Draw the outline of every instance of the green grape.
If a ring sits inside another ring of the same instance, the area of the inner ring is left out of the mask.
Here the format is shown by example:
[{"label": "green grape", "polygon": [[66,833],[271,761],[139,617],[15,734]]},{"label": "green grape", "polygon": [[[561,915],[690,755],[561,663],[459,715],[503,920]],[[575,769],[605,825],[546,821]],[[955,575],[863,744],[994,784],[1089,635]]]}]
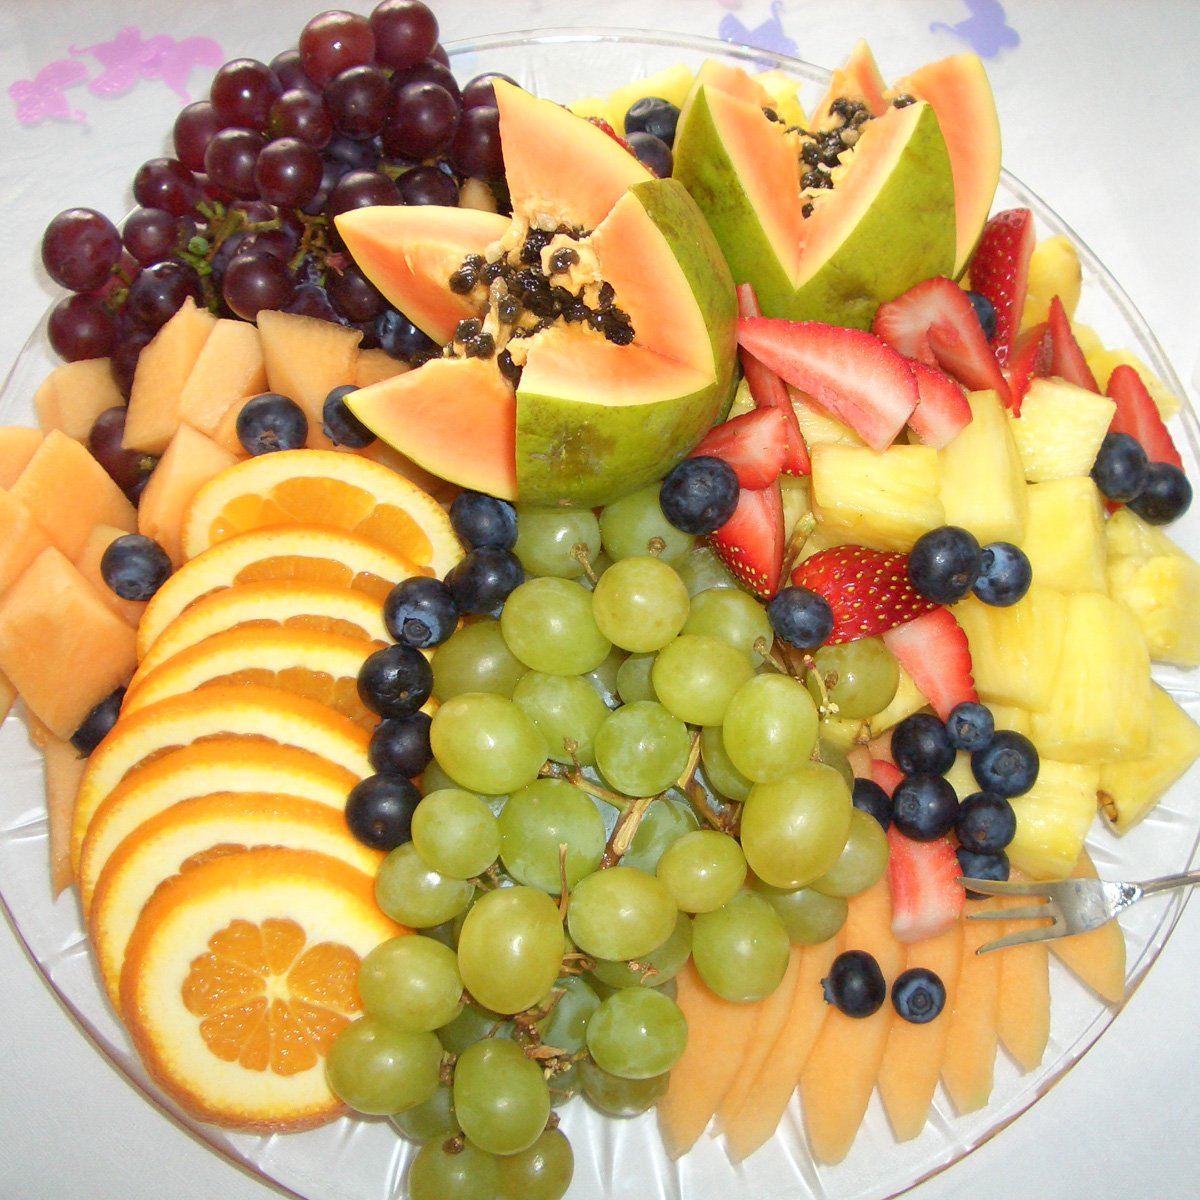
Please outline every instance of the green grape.
[{"label": "green grape", "polygon": [[643,986],[659,989],[671,982],[690,957],[692,940],[691,920],[686,913],[679,912],[673,932],[663,944],[635,960],[636,967],[627,962],[597,959],[592,970],[593,977],[600,983],[616,989]]},{"label": "green grape", "polygon": [[454,1019],[461,1007],[462,984],[455,952],[433,939],[417,935],[403,935],[388,940],[371,950],[362,961],[358,977],[358,988],[365,1011],[401,1029],[410,1032],[430,1032]]},{"label": "green grape", "polygon": [[[852,791],[854,784],[854,771],[844,751],[832,742],[819,735],[812,757],[814,761],[820,762],[833,768],[840,774]],[[825,726],[823,722],[820,729],[824,730]]]},{"label": "green grape", "polygon": [[405,1111],[389,1115],[392,1125],[407,1139],[421,1143],[434,1139],[444,1140],[461,1133],[453,1108],[452,1091],[448,1085],[440,1083],[432,1097],[423,1103]]},{"label": "green grape", "polygon": [[704,634],[682,634],[659,651],[652,673],[652,682],[661,704],[680,720],[697,725],[721,725],[732,696],[753,676],[753,668],[745,654],[719,638]]},{"label": "green grape", "polygon": [[889,851],[887,835],[876,819],[860,809],[851,808],[849,831],[843,848],[835,864],[809,885],[815,890],[832,896],[846,897],[860,894],[875,884],[883,875],[887,868]]},{"label": "green grape", "polygon": [[646,1079],[666,1072],[676,1063],[686,1047],[688,1032],[686,1019],[676,1003],[655,989],[634,987],[620,990],[602,1002],[588,1023],[587,1042],[590,1055],[602,1069],[621,1078]]},{"label": "green grape", "polygon": [[692,599],[709,589],[727,589],[740,590],[740,585],[721,560],[708,544],[702,542],[694,547],[686,556],[674,564]]},{"label": "green grape", "polygon": [[[881,637],[866,637],[850,642],[819,647],[814,653],[816,668],[825,683],[828,699],[837,705],[837,715],[843,718],[865,719],[884,711],[894,698],[899,684],[899,665]],[[820,696],[816,681],[810,679],[810,690],[819,703]]]},{"label": "green grape", "polygon": [[724,999],[739,1003],[760,1000],[771,994],[783,978],[790,956],[788,935],[782,921],[768,902],[755,891],[742,890],[718,910],[697,915],[693,921],[693,960],[697,971],[707,986]]},{"label": "green grape", "polygon": [[816,741],[818,726],[817,709],[804,686],[785,675],[763,674],[752,677],[735,692],[725,712],[722,733],[724,747],[731,762],[742,774],[755,783],[782,779],[808,760]]},{"label": "green grape", "polygon": [[556,996],[549,1014],[537,1022],[536,1027],[543,1045],[571,1054],[578,1053],[586,1044],[586,1033],[588,1020],[601,1002],[591,986],[579,975],[561,977],[555,984],[550,997],[543,1001],[541,1008]]},{"label": "green grape", "polygon": [[593,617],[590,593],[576,582],[552,577],[542,577],[525,581],[508,596],[501,614],[500,623],[505,641],[515,656],[534,670],[556,675],[578,675],[594,670],[610,652],[610,642],[599,630]]},{"label": "green grape", "polygon": [[696,539],[673,527],[663,515],[659,501],[661,484],[656,482],[634,492],[606,506],[600,514],[600,528],[604,549],[614,562],[637,555],[654,554],[657,543],[663,544],[656,556],[674,566],[688,554]]},{"label": "green grape", "polygon": [[418,1152],[409,1169],[407,1184],[409,1200],[496,1200],[499,1186],[497,1158],[466,1141],[461,1150],[447,1151],[442,1140],[428,1141]]},{"label": "green grape", "polygon": [[678,909],[669,891],[655,876],[627,866],[618,866],[588,875],[572,890],[568,912],[568,930],[579,949],[595,958],[617,960],[639,959],[666,941],[676,924]]},{"label": "green grape", "polygon": [[747,872],[746,859],[736,839],[715,830],[697,830],[684,835],[667,848],[657,866],[657,877],[668,887],[681,911],[693,913],[709,912],[719,908],[732,898],[743,885]]},{"label": "green grape", "polygon": [[724,748],[723,731],[720,726],[707,726],[701,732],[701,759],[706,779],[719,794],[730,800],[742,802],[748,797],[752,783],[733,764]]},{"label": "green grape", "polygon": [[779,888],[796,888],[806,886],[832,868],[843,850],[848,835],[853,808],[850,790],[834,768],[810,761],[779,782],[755,784],[741,814],[741,844],[751,870],[763,880]]},{"label": "green grape", "polygon": [[[513,693],[513,700],[533,721],[543,735],[550,748],[550,759],[566,764],[574,762],[587,766],[595,765],[594,736],[610,710],[585,676],[552,675],[530,670],[522,679]],[[566,746],[568,740],[575,745],[569,752]]]},{"label": "green grape", "polygon": [[689,600],[685,586],[669,564],[653,556],[635,555],[614,563],[597,583],[593,592],[593,613],[598,627],[611,643],[632,652],[645,653],[658,650],[672,640],[680,631],[688,617]]},{"label": "green grape", "polygon": [[412,842],[407,842],[390,852],[379,867],[375,882],[376,900],[383,912],[401,924],[422,929],[441,924],[453,918],[470,903],[475,891],[473,883],[440,875],[424,862]]},{"label": "green grape", "polygon": [[550,1089],[552,1104],[556,1109],[560,1108],[578,1095],[581,1089],[581,1080],[578,1061],[568,1061],[559,1059],[548,1066],[549,1073],[548,1082]]},{"label": "green grape", "polygon": [[632,842],[620,859],[622,865],[654,874],[664,850],[681,835],[698,827],[698,818],[689,804],[668,793],[668,796],[653,800],[642,816]]},{"label": "green grape", "polygon": [[844,925],[848,911],[846,898],[827,896],[808,887],[796,889],[778,889],[756,878],[752,882],[753,889],[764,897],[782,920],[790,941],[797,945],[816,945],[831,939]]},{"label": "green grape", "polygon": [[454,696],[469,692],[487,692],[510,697],[518,681],[528,670],[527,666],[515,657],[504,641],[499,621],[492,619],[480,619],[459,629],[434,651],[431,664],[434,678],[433,697],[442,704]]},{"label": "green grape", "polygon": [[578,579],[586,573],[583,562],[572,552],[577,545],[584,546],[588,562],[594,562],[600,552],[601,543],[599,523],[591,509],[542,508],[518,505],[518,537],[513,550],[529,575]]},{"label": "green grape", "polygon": [[527,1058],[519,1046],[508,1040],[485,1040],[472,1045],[460,1055],[455,1066],[453,1092],[455,1113],[466,1137],[482,1150],[499,1155],[516,1154],[533,1145],[544,1130],[550,1111],[549,1089],[537,1063]]},{"label": "green grape", "polygon": [[[428,795],[435,791],[450,789],[461,790],[458,785],[435,760],[431,760],[422,775],[420,781],[423,795]],[[506,794],[489,794],[471,793],[478,795],[494,815],[499,812],[507,798]]]},{"label": "green grape", "polygon": [[464,921],[459,940],[459,968],[465,985],[473,998],[485,1007],[502,1014],[514,1014],[534,1005],[550,988],[559,974],[564,950],[563,929],[557,906],[546,892],[527,886],[499,888],[480,897]]},{"label": "green grape", "polygon": [[754,647],[761,642],[769,650],[774,640],[774,634],[764,607],[748,593],[738,588],[716,587],[707,590],[693,597],[687,621],[681,631],[685,634],[702,634],[717,637],[744,653],[753,666],[758,666],[763,657]]},{"label": "green grape", "polygon": [[632,653],[627,657],[618,670],[616,680],[619,697],[622,704],[627,704],[639,701],[657,701],[658,697],[655,692],[651,676],[656,657],[655,653]]},{"label": "green grape", "polygon": [[456,788],[428,792],[413,812],[411,827],[412,839],[422,859],[441,874],[453,878],[467,879],[483,873],[499,855],[500,833],[496,818],[484,800],[473,793]]},{"label": "green grape", "polygon": [[690,748],[690,740],[686,725],[656,701],[638,701],[620,708],[610,714],[595,735],[594,744],[598,768],[610,785],[617,791],[630,796],[650,796],[663,791],[677,781],[687,764]]},{"label": "green grape", "polygon": [[669,1082],[669,1072],[658,1076],[639,1080],[622,1079],[605,1071],[588,1058],[580,1061],[581,1084],[584,1095],[595,1108],[610,1116],[624,1118],[637,1116],[649,1110],[666,1094]]},{"label": "green grape", "polygon": [[457,786],[482,794],[508,794],[535,779],[549,754],[546,741],[533,722],[510,698],[486,693],[466,693],[454,697],[441,705],[434,714],[430,728],[430,743],[437,761]]},{"label": "green grape", "polygon": [[569,1141],[560,1129],[547,1129],[532,1146],[517,1154],[497,1158],[499,1185],[496,1200],[561,1200],[566,1195],[573,1177],[574,1163],[573,1153]]},{"label": "green grape", "polygon": [[432,1097],[439,1082],[443,1046],[432,1032],[413,1032],[402,1030],[374,1016],[367,1015],[342,1028],[332,1041],[326,1060],[326,1073],[330,1088],[342,1101],[357,1112],[374,1115],[389,1115],[423,1104]]},{"label": "green grape", "polygon": [[496,1013],[482,1008],[475,1004],[465,1004],[459,1014],[450,1022],[439,1029],[437,1034],[442,1045],[447,1052],[457,1055],[474,1043],[489,1037],[511,1039],[515,1032],[515,1024]]},{"label": "green grape", "polygon": [[569,888],[599,867],[606,845],[605,824],[594,802],[581,790],[566,780],[546,778],[536,780],[513,794],[500,815],[501,855],[506,869],[518,881],[557,896],[561,891],[560,846],[567,846],[563,867]]},{"label": "green grape", "polygon": [[627,656],[626,652],[614,646],[607,656],[594,670],[582,673],[585,680],[593,687],[609,709],[617,707],[620,702],[617,692],[617,673]]}]

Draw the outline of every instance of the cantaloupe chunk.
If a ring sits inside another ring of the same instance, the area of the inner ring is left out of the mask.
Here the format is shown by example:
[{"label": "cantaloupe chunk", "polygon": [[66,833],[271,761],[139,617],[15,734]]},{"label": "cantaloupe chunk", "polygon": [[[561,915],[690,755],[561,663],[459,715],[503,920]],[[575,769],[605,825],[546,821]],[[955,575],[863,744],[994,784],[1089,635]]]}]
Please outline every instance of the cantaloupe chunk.
[{"label": "cantaloupe chunk", "polygon": [[[1000,969],[997,1025],[998,1039],[1024,1072],[1029,1072],[1040,1064],[1048,1043],[1050,1024],[1050,993],[1047,943],[1033,942],[996,952]],[[1031,927],[1029,921],[1004,921],[1000,936],[1025,931]],[[998,897],[1000,906],[1012,908],[1028,905],[1031,901],[1025,897]]]},{"label": "cantaloupe chunk", "polygon": [[0,669],[17,689],[30,710],[58,739],[69,740],[91,709],[120,685],[128,681],[136,665],[136,635],[129,625],[111,612],[77,568],[52,545],[42,552],[0,599]]},{"label": "cantaloupe chunk", "polygon": [[231,319],[220,319],[201,348],[182,388],[178,408],[180,419],[212,438],[228,408],[242,398],[267,391],[267,379],[260,338],[256,326],[248,322]]},{"label": "cantaloupe chunk", "polygon": [[112,591],[104,581],[101,571],[101,560],[106,549],[117,537],[124,536],[125,531],[112,526],[96,525],[90,532],[76,561],[75,565],[92,586],[109,609],[133,628],[137,628],[147,602],[125,600]]},{"label": "cantaloupe chunk", "polygon": [[0,593],[10,586],[37,556],[51,543],[25,503],[7,491],[0,491]]},{"label": "cantaloupe chunk", "polygon": [[180,404],[182,391],[204,345],[217,323],[217,319],[205,309],[198,308],[189,297],[181,307],[160,329],[139,356],[131,391],[123,440],[123,446],[157,455],[165,450],[180,422]]},{"label": "cantaloupe chunk", "polygon": [[44,747],[52,894],[56,896],[73,882],[70,848],[72,820],[75,800],[87,761],[69,741],[53,738]]},{"label": "cantaloupe chunk", "polygon": [[134,508],[113,480],[84,446],[59,430],[51,430],[39,446],[11,489],[12,495],[25,503],[51,542],[70,560],[77,558],[92,527],[97,524],[108,524],[133,533],[137,527],[137,515]]},{"label": "cantaloupe chunk", "polygon": [[[878,1075],[894,1013],[891,1004],[886,1001],[877,1012],[866,1018],[849,1018],[832,1006],[799,1079],[811,1152],[819,1162],[838,1163],[847,1155],[862,1121]],[[846,950],[863,950],[875,956],[886,982],[894,979],[902,967],[905,952],[891,933],[891,900],[886,877],[864,893],[850,899],[845,931]]]},{"label": "cantaloupe chunk", "polygon": [[[997,922],[963,920],[962,964],[941,1069],[942,1081],[960,1115],[975,1111],[987,1104],[992,1089],[998,1036],[997,1025],[1000,967],[999,952],[978,956],[975,950],[1000,935],[1002,929]],[[994,905],[992,900],[966,900],[964,916]]]},{"label": "cantaloupe chunk", "polygon": [[41,430],[20,426],[1,426],[0,431],[0,488],[7,489],[14,483],[43,439]]},{"label": "cantaloupe chunk", "polygon": [[899,1018],[893,1020],[878,1078],[880,1095],[896,1139],[902,1141],[917,1137],[924,1128],[937,1084],[950,1027],[950,1016],[955,999],[962,962],[963,927],[960,921],[940,936],[907,946],[905,968],[924,967],[934,972],[946,987],[946,1005],[938,1017],[926,1024],[915,1024]]},{"label": "cantaloupe chunk", "polygon": [[776,1042],[739,1111],[722,1123],[728,1151],[733,1161],[742,1161],[762,1146],[773,1136],[797,1086],[801,1072],[825,1021],[829,1008],[824,998],[821,982],[828,974],[832,962],[845,947],[844,928],[826,943],[803,948],[788,1016]]},{"label": "cantaloupe chunk", "polygon": [[[1048,941],[1047,945],[1057,958],[1106,1002],[1116,1005],[1123,1001],[1125,992],[1126,950],[1124,936],[1117,920],[1113,920],[1098,929],[1086,933]],[[1083,850],[1070,877],[1097,878],[1097,871],[1087,851]]]},{"label": "cantaloupe chunk", "polygon": [[700,978],[690,960],[676,976],[677,994],[676,999],[688,1022],[688,1043],[684,1053],[672,1069],[667,1092],[657,1105],[658,1124],[665,1148],[671,1159],[677,1159],[692,1147],[708,1125],[736,1076],[746,1048],[754,1034],[760,1003],[740,1004],[725,1000],[712,992]]},{"label": "cantaloupe chunk", "polygon": [[18,694],[16,689],[5,675],[0,674],[0,722],[6,718],[14,705]]},{"label": "cantaloupe chunk", "polygon": [[360,388],[404,372],[410,369],[407,363],[393,357],[383,350],[378,348],[360,350],[353,383]]},{"label": "cantaloupe chunk", "polygon": [[213,440],[187,424],[180,424],[149,479],[140,499],[137,513],[138,531],[163,545],[175,568],[182,564],[181,529],[184,511],[201,485],[238,460],[233,454]]},{"label": "cantaloupe chunk", "polygon": [[80,441],[85,441],[95,419],[101,412],[125,403],[112,375],[109,358],[83,360],[64,364],[54,369],[35,394],[34,402],[42,432],[58,430]]},{"label": "cantaloupe chunk", "polygon": [[239,459],[249,457],[248,453],[237,438],[237,418],[245,404],[254,397],[246,396],[238,399],[227,409],[211,436],[216,443]]}]

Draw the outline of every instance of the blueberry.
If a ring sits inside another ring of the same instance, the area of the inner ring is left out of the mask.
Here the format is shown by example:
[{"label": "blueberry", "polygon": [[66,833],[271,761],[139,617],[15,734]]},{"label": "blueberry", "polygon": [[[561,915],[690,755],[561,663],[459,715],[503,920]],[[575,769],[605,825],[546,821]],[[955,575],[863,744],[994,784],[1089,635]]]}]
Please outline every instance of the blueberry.
[{"label": "blueberry", "polygon": [[411,778],[421,775],[433,757],[430,742],[431,719],[428,714],[418,711],[404,717],[387,718],[379,722],[372,734],[368,749],[368,758],[373,769],[382,775],[399,775]]},{"label": "blueberry", "polygon": [[1146,522],[1153,525],[1162,525],[1173,521],[1187,511],[1192,499],[1192,488],[1183,471],[1172,463],[1157,462],[1148,464],[1145,486],[1137,496],[1128,502],[1129,509]]},{"label": "blueberry", "polygon": [[894,981],[891,990],[891,1000],[896,1013],[904,1020],[914,1024],[924,1024],[933,1020],[943,1011],[947,997],[945,985],[939,976],[927,968],[915,967],[903,971]]},{"label": "blueberry", "polygon": [[421,793],[410,780],[398,775],[376,774],[363,779],[351,791],[345,804],[345,817],[350,831],[360,842],[374,849],[388,851],[411,840],[411,824],[413,812],[421,800]]},{"label": "blueberry", "polygon": [[818,593],[801,586],[788,586],[781,589],[767,606],[767,615],[775,635],[794,646],[805,649],[818,647],[826,641],[833,631],[834,616],[828,601]]},{"label": "blueberry", "polygon": [[1140,443],[1131,434],[1111,432],[1105,435],[1095,459],[1090,474],[1098,489],[1107,499],[1120,503],[1126,503],[1140,494],[1145,487],[1147,476],[1148,459]]},{"label": "blueberry", "polygon": [[1008,799],[993,792],[981,791],[966,797],[960,804],[955,824],[956,835],[963,849],[980,854],[995,854],[1005,849],[1016,833],[1016,816]]},{"label": "blueberry", "polygon": [[[998,882],[1008,881],[1010,872],[1009,861],[1005,852],[1001,851],[995,854],[980,854],[960,847],[955,851],[961,874],[966,878]],[[986,894],[966,888],[966,896],[970,899],[984,899]]]},{"label": "blueberry", "polygon": [[890,827],[893,808],[892,801],[883,788],[872,780],[859,777],[854,780],[852,795],[853,806],[867,813],[878,821],[885,831]]},{"label": "blueberry", "polygon": [[920,595],[938,604],[952,604],[965,597],[971,590],[980,573],[980,547],[974,536],[966,530],[956,526],[945,525],[923,534],[914,545],[908,561],[908,579]]},{"label": "blueberry", "polygon": [[825,1000],[847,1016],[855,1018],[867,1018],[881,1008],[887,996],[887,990],[882,972],[875,958],[865,951],[851,950],[839,954],[830,967],[829,975],[822,981]]},{"label": "blueberry", "polygon": [[940,775],[951,767],[955,760],[955,752],[946,727],[938,717],[929,713],[917,713],[905,718],[893,729],[891,745],[892,758],[900,769],[907,774],[922,773]]},{"label": "blueberry", "polygon": [[237,415],[236,432],[239,442],[248,453],[255,456],[276,451],[303,448],[308,438],[308,420],[302,408],[288,397],[275,393],[264,393],[250,399]]},{"label": "blueberry", "polygon": [[968,291],[967,295],[971,302],[978,320],[986,338],[989,342],[995,337],[997,319],[994,305],[984,294],[974,291]]},{"label": "blueberry", "polygon": [[70,739],[71,744],[83,756],[89,756],[116,723],[126,689],[122,686],[116,689],[92,708]]},{"label": "blueberry", "polygon": [[364,448],[376,440],[375,434],[360,421],[345,403],[345,397],[358,389],[350,384],[334,388],[326,397],[323,407],[323,432],[336,445],[342,445],[354,449]]},{"label": "blueberry", "polygon": [[1028,791],[1036,780],[1039,768],[1039,757],[1036,747],[1027,737],[1014,731],[998,730],[987,746],[971,754],[971,766],[974,777],[981,788],[1007,798],[1021,795]]},{"label": "blueberry", "polygon": [[974,583],[974,593],[979,600],[986,604],[997,607],[1007,607],[1016,603],[1026,594],[1032,581],[1032,567],[1023,550],[1009,542],[996,542],[983,547],[978,576]]},{"label": "blueberry", "polygon": [[893,822],[898,832],[917,842],[931,842],[943,837],[954,827],[958,806],[957,796],[953,788],[940,774],[915,774],[907,776],[896,786],[893,796]]},{"label": "blueberry", "polygon": [[715,532],[731,518],[738,504],[739,488],[736,474],[729,464],[715,457],[699,456],[685,459],[664,478],[660,493],[660,505],[664,516],[670,524],[688,534],[703,535]]},{"label": "blueberry", "polygon": [[492,546],[482,546],[469,552],[464,559],[446,575],[445,582],[455,603],[460,611],[474,615],[497,615],[508,595],[524,581],[525,573],[520,561],[511,550]]},{"label": "blueberry", "polygon": [[954,706],[947,718],[946,728],[950,743],[954,749],[969,752],[983,748],[992,738],[995,728],[993,715],[985,705],[977,702],[965,701]]},{"label": "blueberry", "polygon": [[366,707],[383,717],[403,717],[415,712],[425,704],[432,692],[433,680],[432,668],[421,651],[401,642],[376,651],[365,659],[359,672],[357,683],[358,695]]},{"label": "blueberry", "polygon": [[153,596],[172,573],[171,561],[163,547],[151,538],[137,534],[125,534],[114,539],[105,550],[101,558],[100,571],[105,584],[122,599],[134,601],[146,601]]},{"label": "blueberry", "polygon": [[380,346],[391,357],[405,361],[415,366],[441,354],[439,345],[402,314],[393,309],[387,309],[375,319],[375,333]]},{"label": "blueberry", "polygon": [[515,546],[518,534],[517,514],[513,504],[480,492],[464,491],[456,497],[449,510],[452,525],[460,540],[469,548],[492,546],[510,550]]},{"label": "blueberry", "polygon": [[395,585],[385,600],[383,610],[384,622],[391,636],[398,642],[403,642],[418,649],[425,649],[439,645],[450,637],[457,627],[460,613],[447,586],[443,581],[424,576],[413,576]]},{"label": "blueberry", "polygon": [[671,147],[659,137],[647,132],[634,132],[626,135],[626,139],[636,158],[660,179],[670,178],[673,168],[673,157]]},{"label": "blueberry", "polygon": [[680,112],[679,108],[665,99],[655,96],[647,96],[639,99],[631,106],[625,115],[624,125],[626,136],[635,132],[644,132],[659,138],[669,147],[673,146]]}]

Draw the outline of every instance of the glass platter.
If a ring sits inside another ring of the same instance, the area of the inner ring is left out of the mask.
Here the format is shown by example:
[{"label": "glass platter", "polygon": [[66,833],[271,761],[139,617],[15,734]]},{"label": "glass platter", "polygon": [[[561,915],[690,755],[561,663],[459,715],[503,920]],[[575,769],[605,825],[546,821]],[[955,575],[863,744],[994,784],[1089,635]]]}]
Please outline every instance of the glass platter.
[{"label": "glass platter", "polygon": [[[1118,1011],[1103,1005],[1051,957],[1052,1021],[1050,1042],[1041,1068],[1025,1076],[1000,1052],[992,1101],[984,1111],[959,1118],[940,1089],[924,1133],[910,1143],[895,1143],[877,1097],[846,1161],[834,1167],[815,1165],[807,1153],[801,1113],[795,1099],[774,1140],[742,1166],[731,1166],[719,1140],[704,1138],[680,1163],[671,1163],[661,1148],[653,1114],[625,1122],[603,1119],[578,1100],[561,1109],[562,1124],[577,1155],[570,1200],[773,1198],[806,1195],[834,1200],[877,1200],[896,1195],[954,1162],[1005,1127],[1051,1087],[1112,1023]],[[157,1108],[210,1148],[289,1194],[308,1200],[385,1200],[398,1195],[412,1149],[382,1121],[345,1119],[310,1133],[261,1137],[234,1134],[186,1119],[150,1082],[95,979],[74,890],[50,900],[48,842],[40,758],[18,716],[0,727],[0,765],[8,784],[0,796],[0,900],[35,965],[89,1039]],[[632,30],[572,28],[502,35],[448,45],[456,75],[463,80],[485,70],[504,71],[538,94],[561,102],[603,92],[682,61],[694,68],[711,55],[755,70],[778,66],[802,81],[801,102],[809,110],[828,81],[828,72],[801,61],[710,39]],[[1012,176],[1003,175],[994,207],[1028,206],[1036,213],[1040,236],[1066,232],[1080,251],[1085,282],[1077,318],[1094,329],[1107,347],[1133,350],[1183,401],[1181,449],[1189,476],[1200,479],[1200,431],[1179,380],[1150,331],[1114,278],[1047,205]],[[1138,880],[1190,867],[1200,841],[1200,806],[1187,800],[1195,770],[1132,832],[1119,840],[1097,822],[1088,844],[1102,878]],[[1127,995],[1137,986],[1163,947],[1181,912],[1185,898],[1175,894],[1139,905],[1122,920],[1128,951]],[[0,392],[0,424],[33,424],[32,394],[55,363],[42,321],[20,354]],[[1160,667],[1154,676],[1200,718],[1200,690],[1190,675]],[[1194,556],[1200,555],[1200,510],[1171,526],[1170,535]]]}]

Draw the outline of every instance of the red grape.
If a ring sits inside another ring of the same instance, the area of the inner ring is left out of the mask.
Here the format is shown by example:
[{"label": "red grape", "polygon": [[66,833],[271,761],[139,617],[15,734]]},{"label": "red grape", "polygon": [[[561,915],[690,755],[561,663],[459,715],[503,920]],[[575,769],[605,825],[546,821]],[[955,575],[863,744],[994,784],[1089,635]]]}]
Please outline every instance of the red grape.
[{"label": "red grape", "polygon": [[422,165],[405,172],[397,179],[397,185],[404,204],[409,205],[426,205],[457,206],[459,197],[459,190],[454,178],[434,165]]},{"label": "red grape", "polygon": [[354,323],[372,321],[388,306],[383,297],[356,265],[350,264],[339,271],[329,270],[326,281],[326,289],[329,300],[335,310]]},{"label": "red grape", "polygon": [[269,142],[259,154],[254,167],[254,179],[259,195],[270,203],[292,207],[301,206],[309,202],[317,192],[322,180],[322,164],[320,152],[297,138],[285,137]]},{"label": "red grape", "polygon": [[210,97],[215,113],[223,126],[244,128],[261,132],[266,129],[271,106],[282,90],[278,79],[267,65],[251,58],[239,58],[226,63],[217,70],[210,87]]},{"label": "red grape", "polygon": [[456,130],[459,117],[459,106],[454,96],[438,84],[427,82],[413,82],[402,87],[394,94],[388,119],[383,132],[383,143],[386,154],[421,160],[435,155],[449,144]]},{"label": "red grape", "polygon": [[498,179],[505,174],[499,128],[499,113],[495,107],[477,106],[464,110],[449,151],[449,157],[453,166],[465,175],[486,180]]},{"label": "red grape", "polygon": [[77,294],[66,297],[55,306],[49,317],[48,332],[51,347],[67,362],[110,356],[115,340],[114,320],[99,297],[93,294]]},{"label": "red grape", "polygon": [[437,42],[438,24],[433,12],[419,0],[383,0],[373,11],[369,19],[376,41],[376,59],[385,66],[400,70],[414,65],[429,54]]},{"label": "red grape", "polygon": [[279,310],[292,301],[297,287],[287,264],[273,254],[262,251],[257,253],[236,255],[225,271],[222,287],[224,300],[236,314],[246,320],[252,321],[260,310]]},{"label": "red grape", "polygon": [[361,139],[373,137],[381,131],[388,109],[389,92],[387,78],[379,68],[371,65],[362,65],[349,68],[336,76],[325,89],[324,96],[325,105],[334,126],[340,133],[350,138]]},{"label": "red grape", "polygon": [[180,222],[188,218],[178,218],[162,209],[140,207],[134,210],[126,220],[122,232],[122,239],[125,247],[142,266],[167,259],[174,251],[180,232]]},{"label": "red grape", "polygon": [[156,462],[154,458],[141,451],[125,449],[122,444],[127,412],[125,406],[117,406],[103,411],[96,417],[88,437],[88,446],[93,456],[128,497],[135,502]]},{"label": "red grape", "polygon": [[173,129],[173,139],[176,155],[184,167],[193,172],[202,172],[204,168],[204,153],[211,138],[222,128],[222,124],[209,100],[193,102],[182,109],[176,118]]},{"label": "red grape", "polygon": [[389,81],[393,95],[408,83],[428,82],[437,84],[449,92],[457,101],[461,101],[461,92],[453,73],[444,65],[432,57],[428,57],[411,67],[394,73]]},{"label": "red grape", "polygon": [[487,72],[474,77],[463,87],[461,100],[464,110],[479,106],[496,107],[494,84],[495,80],[500,79],[516,86],[516,81],[509,76],[498,72]]},{"label": "red grape", "polygon": [[272,59],[270,66],[284,92],[295,89],[315,91],[313,84],[303,69],[299,49],[291,48],[281,52]]},{"label": "red grape", "polygon": [[177,159],[163,157],[149,160],[140,167],[135,177],[133,188],[135,198],[140,205],[147,207],[162,208],[176,216],[188,214],[200,197],[200,189],[192,172]]},{"label": "red grape", "polygon": [[186,263],[176,260],[166,260],[144,268],[130,286],[126,306],[127,313],[136,323],[152,331],[157,330],[175,314],[189,296],[199,305],[203,303],[202,292],[199,277],[195,269]]},{"label": "red grape", "polygon": [[121,394],[127,399],[130,394],[134,375],[140,352],[153,339],[154,331],[133,324],[118,340],[110,358],[110,367],[114,380]]},{"label": "red grape", "polygon": [[400,204],[401,199],[395,183],[385,175],[367,170],[355,170],[344,175],[333,188],[325,211],[330,223],[339,214],[356,208],[385,204]]},{"label": "red grape", "polygon": [[312,91],[294,88],[283,93],[272,105],[268,126],[270,134],[275,137],[296,137],[318,150],[325,148],[333,135],[333,126],[321,97]]},{"label": "red grape", "polygon": [[314,17],[305,26],[299,38],[300,62],[305,72],[312,81],[323,88],[338,74],[349,67],[371,63],[375,54],[375,38],[367,18],[360,15],[340,10],[331,10]]},{"label": "red grape", "polygon": [[114,224],[100,212],[85,208],[73,208],[59,213],[49,223],[43,236],[41,250],[43,263],[51,278],[63,287],[80,292],[94,291],[105,283],[121,255],[121,237]]},{"label": "red grape", "polygon": [[266,143],[264,136],[250,130],[232,128],[222,130],[211,140],[205,154],[205,167],[210,179],[236,196],[249,199],[258,195],[255,179],[255,166],[259,155]]}]

